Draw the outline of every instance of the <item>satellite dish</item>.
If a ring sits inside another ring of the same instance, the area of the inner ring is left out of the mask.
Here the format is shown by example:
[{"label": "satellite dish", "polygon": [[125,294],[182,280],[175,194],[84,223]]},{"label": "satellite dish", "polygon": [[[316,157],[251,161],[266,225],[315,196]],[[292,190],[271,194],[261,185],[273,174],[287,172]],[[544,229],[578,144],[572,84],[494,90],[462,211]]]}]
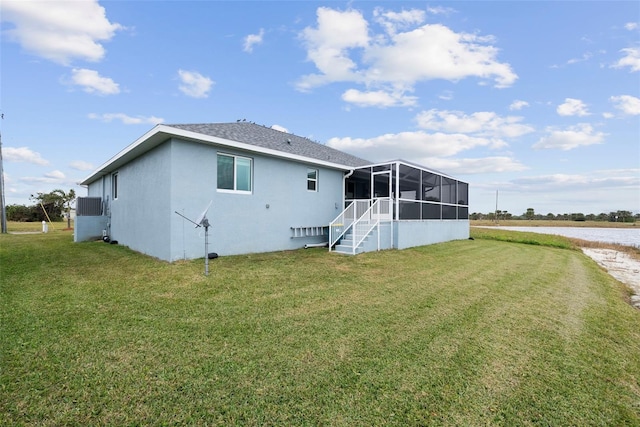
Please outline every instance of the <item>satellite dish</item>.
[{"label": "satellite dish", "polygon": [[210,226],[209,222],[206,216],[208,211],[212,204],[212,199],[204,210],[198,217],[195,221],[194,221],[187,217],[177,211],[173,211],[183,218],[195,224],[196,229],[201,226],[205,228],[205,275],[209,275],[209,263],[210,255],[214,255],[208,253],[208,230]]},{"label": "satellite dish", "polygon": [[212,203],[212,199],[210,202],[204,210],[200,215],[194,222],[196,223],[196,228],[200,226],[203,226],[208,227],[208,224],[205,225],[204,222],[207,218],[206,219],[206,215]]}]

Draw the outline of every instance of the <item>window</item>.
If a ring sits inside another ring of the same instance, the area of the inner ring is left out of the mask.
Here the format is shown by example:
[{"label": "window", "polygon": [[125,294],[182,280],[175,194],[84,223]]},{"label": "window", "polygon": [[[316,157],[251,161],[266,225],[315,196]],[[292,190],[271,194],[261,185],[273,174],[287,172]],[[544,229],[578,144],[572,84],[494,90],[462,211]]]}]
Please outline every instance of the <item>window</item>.
[{"label": "window", "polygon": [[457,210],[456,206],[444,205],[442,205],[442,219],[456,219],[457,217]]},{"label": "window", "polygon": [[372,176],[370,168],[363,168],[355,171],[346,181],[346,199],[368,199],[371,195],[371,180]]},{"label": "window", "polygon": [[112,174],[112,197],[114,200],[118,198],[118,174],[117,172]]},{"label": "window", "polygon": [[420,200],[420,193],[421,179],[420,181],[421,172],[419,169],[400,164],[399,169],[400,180],[399,181],[400,188],[399,189],[401,199],[405,199]]},{"label": "window", "polygon": [[252,191],[252,159],[243,157],[224,154],[218,154],[217,159],[217,186],[218,190],[234,192],[249,193]]},{"label": "window", "polygon": [[[441,178],[440,176],[426,171],[422,171],[422,186],[423,190],[422,192],[423,196],[422,200],[435,202],[439,202],[441,198],[440,196]],[[438,220],[439,218],[439,212],[438,214]]]},{"label": "window", "polygon": [[419,202],[399,201],[400,212],[399,219],[404,220],[421,220],[421,203]]},{"label": "window", "polygon": [[457,203],[461,205],[468,205],[468,184],[463,182],[458,182],[458,201]]},{"label": "window", "polygon": [[[456,180],[450,178],[442,177],[442,202],[445,203],[456,204]],[[443,220],[444,218],[444,212],[443,214]]]},{"label": "window", "polygon": [[441,219],[441,205],[434,203],[422,203],[422,220],[431,219],[437,219],[437,220]]},{"label": "window", "polygon": [[307,190],[310,191],[316,192],[317,191],[318,177],[318,170],[314,169],[307,169]]},{"label": "window", "polygon": [[458,208],[458,219],[462,220],[463,219],[469,219],[468,211],[468,207],[464,207],[460,206]]}]

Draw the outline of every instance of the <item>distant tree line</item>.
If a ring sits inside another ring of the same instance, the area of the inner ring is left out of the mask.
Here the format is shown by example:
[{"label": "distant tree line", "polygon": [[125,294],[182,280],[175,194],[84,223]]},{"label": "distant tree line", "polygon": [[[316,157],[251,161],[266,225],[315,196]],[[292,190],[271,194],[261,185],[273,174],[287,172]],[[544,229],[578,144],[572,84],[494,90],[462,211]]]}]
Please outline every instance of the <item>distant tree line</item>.
[{"label": "distant tree line", "polygon": [[62,221],[66,215],[69,228],[70,226],[70,212],[71,206],[75,200],[75,192],[72,188],[68,193],[58,189],[48,193],[37,193],[37,195],[31,195],[29,199],[36,203],[30,206],[20,205],[15,204],[6,206],[6,216],[8,221],[27,222],[56,221]]},{"label": "distant tree line", "polygon": [[622,222],[633,223],[640,220],[640,213],[634,215],[632,212],[621,210],[614,212],[595,214],[573,213],[557,214],[549,213],[545,215],[540,214],[536,214],[534,208],[528,208],[526,212],[521,215],[514,215],[506,211],[499,210],[489,213],[473,213],[469,216],[471,220],[552,220],[575,221],[591,221],[614,222]]}]

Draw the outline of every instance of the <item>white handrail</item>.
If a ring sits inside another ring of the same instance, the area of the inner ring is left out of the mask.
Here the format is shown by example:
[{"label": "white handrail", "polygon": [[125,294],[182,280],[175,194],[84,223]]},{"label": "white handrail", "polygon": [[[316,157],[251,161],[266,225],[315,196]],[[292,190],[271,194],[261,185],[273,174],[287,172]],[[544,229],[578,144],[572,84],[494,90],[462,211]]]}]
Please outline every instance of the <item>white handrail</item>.
[{"label": "white handrail", "polygon": [[329,252],[333,246],[344,234],[350,228],[352,221],[348,223],[349,219],[354,217],[355,204],[352,200],[347,206],[329,225]]},{"label": "white handrail", "polygon": [[351,201],[347,207],[329,224],[329,248],[330,250],[337,241],[351,228],[353,223],[370,207],[371,200],[367,199],[361,200],[357,199]]},{"label": "white handrail", "polygon": [[[329,250],[351,229],[353,235],[352,246],[352,253],[355,254],[355,250],[381,221],[389,221],[392,219],[391,208],[391,199],[378,199],[374,200],[364,199],[357,199],[350,202],[348,206],[329,224]],[[378,249],[381,247],[378,242]],[[367,223],[363,223],[366,219]]]},{"label": "white handrail", "polygon": [[[355,254],[358,247],[379,224],[381,219],[387,220],[391,220],[390,199],[376,199],[371,205],[352,225],[353,234],[352,247],[352,254]],[[364,220],[369,221],[374,221],[361,224]],[[380,248],[380,243],[378,238],[378,251]]]}]

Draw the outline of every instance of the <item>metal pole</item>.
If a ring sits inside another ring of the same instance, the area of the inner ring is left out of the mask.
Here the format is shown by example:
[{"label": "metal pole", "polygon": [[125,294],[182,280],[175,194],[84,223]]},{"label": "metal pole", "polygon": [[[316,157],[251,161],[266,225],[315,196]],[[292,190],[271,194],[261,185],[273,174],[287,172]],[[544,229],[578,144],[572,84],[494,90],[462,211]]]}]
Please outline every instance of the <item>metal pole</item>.
[{"label": "metal pole", "polygon": [[209,223],[208,221],[205,217],[202,222],[203,227],[204,225],[205,231],[205,276],[208,276],[209,272],[209,267],[208,246],[208,233]]},{"label": "metal pole", "polygon": [[[2,147],[1,136],[0,132],[0,192],[1,214],[1,233],[6,235],[7,231],[6,207],[5,202],[4,179],[3,166]],[[1,116],[2,120],[4,117],[4,113]]]}]

